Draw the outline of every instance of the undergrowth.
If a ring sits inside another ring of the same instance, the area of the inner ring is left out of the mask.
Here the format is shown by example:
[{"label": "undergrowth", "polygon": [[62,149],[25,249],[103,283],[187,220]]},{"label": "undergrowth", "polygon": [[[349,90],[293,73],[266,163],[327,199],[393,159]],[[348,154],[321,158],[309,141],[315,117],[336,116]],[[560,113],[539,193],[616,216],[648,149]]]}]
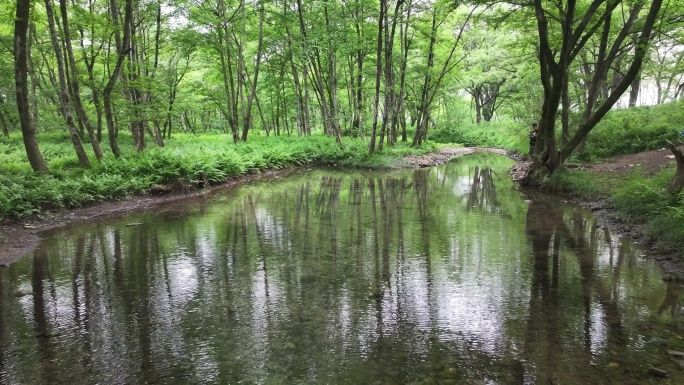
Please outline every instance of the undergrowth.
[{"label": "undergrowth", "polygon": [[674,196],[666,194],[666,188],[674,175],[674,168],[665,169],[651,178],[644,175],[638,168],[631,173],[622,175],[612,174],[597,174],[579,170],[567,170],[553,174],[543,183],[542,188],[552,192],[556,192],[588,200],[605,199],[616,209],[621,220],[630,223],[637,223],[644,224],[646,240],[654,243],[661,251],[679,251],[684,250],[684,192]]},{"label": "undergrowth", "polygon": [[235,144],[225,135],[200,135],[178,134],[162,148],[151,145],[142,153],[135,153],[129,136],[120,134],[120,144],[123,156],[117,159],[103,147],[105,159],[99,163],[90,152],[92,169],[81,169],[67,135],[60,133],[40,134],[39,141],[44,157],[50,169],[50,174],[33,173],[28,163],[21,139],[16,135],[9,139],[0,138],[0,218],[17,217],[41,213],[46,210],[78,206],[93,202],[123,198],[147,192],[152,184],[166,185],[180,182],[184,185],[199,186],[218,184],[235,177],[267,169],[275,169],[303,165],[333,165],[349,167],[380,168],[401,166],[402,155],[427,153],[436,148],[430,143],[416,149],[404,143],[385,147],[382,153],[369,155],[366,142],[359,138],[345,138],[345,147],[338,146],[333,138],[322,136],[292,137],[266,137],[255,135],[247,142]]}]

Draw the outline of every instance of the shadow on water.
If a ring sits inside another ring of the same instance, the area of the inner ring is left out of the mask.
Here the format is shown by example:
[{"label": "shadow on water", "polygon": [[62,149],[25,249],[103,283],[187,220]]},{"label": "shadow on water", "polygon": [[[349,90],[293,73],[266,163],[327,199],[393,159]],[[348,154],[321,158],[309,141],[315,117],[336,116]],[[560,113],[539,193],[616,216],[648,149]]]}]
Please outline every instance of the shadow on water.
[{"label": "shadow on water", "polygon": [[176,383],[381,384],[509,384],[644,383],[649,380],[644,365],[656,348],[646,343],[654,333],[639,327],[643,322],[672,324],[680,302],[679,287],[662,285],[656,267],[638,258],[638,248],[597,225],[589,212],[540,194],[528,206],[505,173],[511,161],[491,155],[466,157],[436,168],[385,174],[322,170],[304,171],[273,182],[250,184],[204,200],[188,201],[122,219],[78,226],[54,233],[33,254],[0,272],[0,382],[4,384]]}]

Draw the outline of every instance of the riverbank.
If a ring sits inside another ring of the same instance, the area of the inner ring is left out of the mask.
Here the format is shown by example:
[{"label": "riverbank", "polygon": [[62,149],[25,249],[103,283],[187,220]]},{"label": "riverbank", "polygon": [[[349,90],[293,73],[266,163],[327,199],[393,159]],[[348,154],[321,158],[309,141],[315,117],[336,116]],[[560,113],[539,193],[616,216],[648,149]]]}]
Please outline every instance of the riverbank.
[{"label": "riverbank", "polygon": [[[536,182],[530,187],[557,194],[592,211],[597,218],[599,226],[614,229],[621,235],[631,239],[642,246],[644,250],[643,257],[656,260],[662,268],[664,280],[684,282],[684,254],[680,245],[684,240],[684,218],[677,217],[684,211],[683,194],[673,197],[664,194],[665,187],[674,174],[674,162],[665,149],[660,149],[634,154],[611,157],[598,164],[573,164],[572,167]],[[530,160],[518,161],[511,171],[512,177],[520,181],[533,164]]]},{"label": "riverbank", "polygon": [[[200,198],[239,184],[285,173],[291,172],[292,168],[264,170],[234,177],[222,183],[203,186],[203,188],[175,189],[171,186],[157,185],[151,186],[158,194],[152,194],[149,190],[141,194],[134,195],[126,199],[91,203],[82,207],[63,208],[45,211],[38,215],[11,218],[0,221],[0,266],[5,266],[19,258],[32,252],[39,243],[44,232],[79,222],[93,221],[105,218],[122,216],[132,211],[148,209],[179,200]],[[538,187],[545,191],[559,194],[568,200],[592,210],[598,219],[599,225],[614,229],[621,235],[629,238],[642,245],[646,252],[643,256],[657,260],[664,270],[665,279],[684,280],[684,261],[679,254],[671,250],[665,251],[652,239],[646,233],[645,224],[635,221],[626,221],[620,211],[610,203],[609,198],[616,189],[624,186],[626,179],[624,174],[614,172],[622,163],[607,162],[612,167],[596,166],[579,167],[578,172],[582,172],[591,169],[597,180],[609,181],[597,189],[586,189],[587,178],[583,177],[567,178],[561,177],[562,183],[553,179]],[[482,151],[511,156],[506,150],[475,147],[443,147],[423,154],[409,154],[392,159],[387,157],[386,163],[374,166],[367,164],[355,166],[366,168],[419,168],[436,166],[447,162],[455,157],[462,156]],[[518,159],[518,164],[511,170],[514,178],[531,166],[531,162]],[[656,170],[655,165],[649,164],[650,170]],[[345,167],[355,167],[347,161]]]},{"label": "riverbank", "polygon": [[[80,222],[96,221],[104,218],[119,217],[136,210],[143,210],[184,199],[197,199],[236,185],[290,172],[294,169],[293,168],[273,168],[257,171],[244,175],[239,175],[221,183],[206,184],[200,187],[187,185],[186,188],[178,188],[178,181],[172,181],[166,184],[154,184],[147,190],[123,199],[89,203],[79,207],[68,207],[46,210],[38,214],[23,216],[14,216],[0,221],[0,266],[5,266],[19,258],[32,252],[38,245],[44,232]],[[412,153],[401,156],[384,155],[374,162],[362,162],[349,157],[339,162],[342,166],[373,169],[430,167],[445,163],[454,157],[466,155],[479,151],[485,151],[506,155],[506,150],[483,148],[444,147],[421,154],[416,149]],[[320,163],[324,165],[338,165],[330,159]]]}]

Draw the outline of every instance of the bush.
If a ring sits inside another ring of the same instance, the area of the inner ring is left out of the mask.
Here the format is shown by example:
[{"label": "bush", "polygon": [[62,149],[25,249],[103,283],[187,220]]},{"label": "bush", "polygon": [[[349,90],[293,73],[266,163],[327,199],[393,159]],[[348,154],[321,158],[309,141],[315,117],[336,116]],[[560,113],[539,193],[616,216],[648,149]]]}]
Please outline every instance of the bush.
[{"label": "bush", "polygon": [[469,147],[484,147],[501,148],[523,153],[527,153],[529,145],[529,140],[528,138],[529,130],[527,125],[513,122],[485,122],[479,125],[471,123],[451,124],[449,123],[441,124],[429,134],[430,140],[440,143],[454,143]]},{"label": "bush", "polygon": [[636,153],[661,148],[665,146],[668,140],[675,142],[681,138],[680,132],[684,126],[684,115],[681,111],[684,107],[684,102],[678,102],[655,106],[641,107],[619,110],[614,110],[608,113],[591,132],[584,151],[578,155],[578,159],[585,160],[599,159],[611,156]]},{"label": "bush", "polygon": [[424,153],[435,150],[435,146],[429,143],[420,148],[414,148],[404,143],[386,147],[382,153],[369,156],[366,140],[358,138],[345,138],[345,146],[341,148],[333,138],[322,136],[292,137],[267,137],[254,135],[247,143],[233,144],[227,135],[206,134],[198,136],[179,134],[167,142],[164,148],[152,147],[141,153],[136,153],[125,134],[121,134],[121,150],[124,155],[118,159],[109,154],[99,163],[91,153],[92,169],[84,169],[80,167],[67,135],[61,133],[41,134],[39,139],[44,157],[51,170],[51,174],[38,174],[31,172],[21,140],[17,137],[0,141],[0,218],[29,215],[56,208],[73,207],[91,202],[122,198],[147,191],[151,184],[170,184],[181,182],[186,185],[200,186],[205,182],[213,184],[220,183],[234,177],[268,168],[278,168],[310,164],[333,164],[363,168],[394,167],[402,163],[398,161],[403,155]]}]

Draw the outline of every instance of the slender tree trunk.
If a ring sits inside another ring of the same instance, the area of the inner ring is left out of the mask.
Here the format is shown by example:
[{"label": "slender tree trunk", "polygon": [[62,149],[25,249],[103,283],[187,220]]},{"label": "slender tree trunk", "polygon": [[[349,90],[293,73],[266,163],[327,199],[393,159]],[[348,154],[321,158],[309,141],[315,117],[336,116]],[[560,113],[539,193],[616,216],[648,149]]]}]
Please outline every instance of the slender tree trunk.
[{"label": "slender tree trunk", "polygon": [[255,98],[261,60],[263,43],[264,6],[260,4],[259,15],[259,34],[254,77],[252,80],[251,90],[247,100],[246,116],[244,117],[242,135],[241,140],[246,142],[252,119],[252,112],[253,102]]},{"label": "slender tree trunk", "polygon": [[38,172],[50,172],[42,156],[35,134],[35,127],[30,112],[28,85],[27,41],[30,7],[30,0],[17,0],[14,34],[14,49],[15,85],[17,104],[23,139],[28,159],[33,171]]},{"label": "slender tree trunk", "polygon": [[1,94],[0,95],[0,125],[2,129],[2,133],[4,137],[9,137],[9,129],[6,116],[5,107],[5,102]]},{"label": "slender tree trunk", "polygon": [[641,71],[635,78],[631,84],[630,90],[629,101],[629,107],[636,107],[641,83]]},{"label": "slender tree trunk", "polygon": [[568,142],[570,134],[569,127],[569,117],[570,101],[568,91],[568,86],[569,82],[565,82],[562,87],[561,102],[562,106],[561,117],[561,129],[562,135],[561,142],[563,146]]},{"label": "slender tree trunk", "polygon": [[473,90],[472,96],[473,94],[473,101],[475,104],[476,120],[476,124],[481,124],[482,116],[482,108],[480,102],[480,92],[481,86],[475,86],[471,89]]},{"label": "slender tree trunk", "polygon": [[432,81],[431,72],[434,65],[434,47],[436,43],[436,33],[437,29],[436,18],[437,17],[436,10],[433,10],[430,33],[430,40],[428,50],[427,65],[423,82],[421,89],[421,93],[418,106],[418,118],[416,124],[416,130],[413,141],[413,145],[417,146],[421,145],[426,136],[429,110],[429,106],[427,101],[429,97],[429,91]]},{"label": "slender tree trunk", "polygon": [[80,163],[83,168],[90,168],[90,162],[82,144],[81,138],[76,129],[71,111],[70,100],[66,82],[65,65],[61,47],[57,36],[54,18],[54,13],[51,0],[45,0],[46,10],[52,45],[55,52],[58,70],[59,86],[59,97],[62,109],[73,146]]},{"label": "slender tree trunk", "polygon": [[126,0],[125,5],[125,11],[123,31],[124,33],[122,42],[118,32],[119,28],[119,15],[116,0],[110,0],[110,14],[113,25],[116,31],[115,36],[117,43],[117,61],[114,69],[111,74],[108,82],[103,91],[104,107],[107,125],[108,137],[111,150],[116,157],[120,157],[121,153],[118,146],[117,133],[113,117],[113,110],[111,98],[111,94],[118,79],[129,49],[130,30],[130,26],[132,15],[132,0]]},{"label": "slender tree trunk", "polygon": [[408,37],[409,23],[411,16],[413,1],[409,0],[406,7],[407,8],[406,17],[403,23],[403,26],[400,26],[400,38],[402,50],[402,56],[399,73],[400,73],[399,108],[399,118],[402,129],[402,142],[407,142],[407,138],[406,105],[405,95],[406,83],[406,73],[408,58],[408,54],[410,50],[412,39]]},{"label": "slender tree trunk", "polygon": [[27,59],[28,71],[31,82],[29,98],[31,104],[32,116],[34,127],[39,122],[38,103],[37,93],[36,91],[39,86],[39,80],[35,72],[35,66],[32,57],[32,43],[36,34],[35,24],[31,22],[29,25],[29,35],[27,41]]},{"label": "slender tree trunk", "polygon": [[386,0],[380,0],[380,5],[378,21],[378,30],[376,48],[376,75],[375,92],[373,110],[373,120],[371,132],[371,136],[369,146],[369,153],[374,155],[376,148],[376,138],[378,121],[379,109],[380,91],[382,71],[383,24],[384,26],[386,7]]},{"label": "slender tree trunk", "polygon": [[[308,55],[313,71],[313,80],[315,83],[317,94],[320,99],[319,103],[325,132],[331,134],[335,134],[337,142],[341,147],[341,135],[338,135],[334,128],[326,94],[326,88],[323,83],[323,79],[320,61],[320,50],[315,46],[312,50],[313,52]],[[308,41],[308,35],[306,31],[303,14],[303,8],[301,0],[297,0],[298,15],[299,19],[300,32],[305,42]]]},{"label": "slender tree trunk", "polygon": [[304,117],[305,127],[304,125],[306,135],[312,135],[311,122],[311,113],[309,105],[310,96],[309,85],[309,77],[307,65],[303,65],[302,70],[302,80],[304,92],[304,100],[303,107]]},{"label": "slender tree trunk", "polygon": [[[96,86],[94,71],[95,60],[99,53],[102,47],[102,44],[96,48],[95,44],[89,44],[90,55],[87,54],[85,34],[82,28],[79,28],[80,38],[80,44],[83,58],[88,74],[89,83],[88,85],[91,90],[93,101],[96,111],[97,122],[96,133],[98,143],[101,143],[102,139],[103,114],[102,107],[102,102],[100,99],[100,91]],[[89,0],[89,11],[91,15],[94,14],[94,0]],[[91,36],[95,36],[95,29],[91,24],[90,32]]]},{"label": "slender tree trunk", "polygon": [[[304,96],[302,81],[306,81],[306,74],[305,71],[301,82],[300,79],[297,66],[294,59],[295,56],[293,52],[292,43],[292,35],[287,23],[285,23],[286,39],[287,48],[289,53],[289,62],[293,80],[297,109],[296,113],[298,125],[298,135],[307,135],[311,132],[308,127],[309,123],[306,119],[308,116],[305,112],[305,108],[309,108]],[[288,15],[288,2],[283,2],[283,14]],[[277,125],[279,118],[278,113],[276,113],[276,120],[273,125]],[[305,66],[303,65],[303,70],[305,70]]]},{"label": "slender tree trunk", "polygon": [[67,13],[66,0],[60,0],[60,10],[63,26],[63,31],[68,60],[71,70],[71,78],[70,80],[73,97],[74,106],[78,117],[85,127],[89,135],[92,148],[97,159],[102,161],[103,157],[97,136],[87,115],[83,106],[80,95],[80,86],[78,76],[78,72],[75,59],[72,48],[70,30],[68,22]]}]

